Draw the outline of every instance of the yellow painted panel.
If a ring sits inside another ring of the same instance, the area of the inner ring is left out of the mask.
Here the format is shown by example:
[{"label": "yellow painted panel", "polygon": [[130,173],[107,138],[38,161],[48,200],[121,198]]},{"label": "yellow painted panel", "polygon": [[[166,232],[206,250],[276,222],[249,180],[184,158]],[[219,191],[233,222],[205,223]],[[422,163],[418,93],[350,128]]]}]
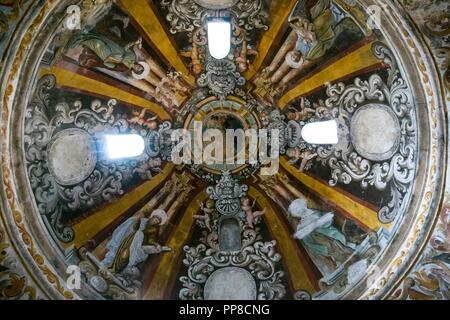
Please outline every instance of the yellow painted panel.
[{"label": "yellow painted panel", "polygon": [[164,254],[152,280],[146,292],[143,297],[143,299],[150,300],[160,300],[164,299],[164,293],[166,292],[169,280],[173,277],[174,272],[178,272],[177,264],[180,260],[182,255],[184,254],[183,247],[188,239],[192,227],[194,222],[193,215],[196,214],[199,209],[198,202],[202,202],[207,199],[207,195],[205,191],[201,191],[191,202],[187,208],[188,208],[177,225],[167,245],[172,248],[172,252],[164,253]]},{"label": "yellow painted panel", "polygon": [[275,212],[268,200],[259,192],[255,188],[251,187],[248,193],[251,197],[256,199],[261,208],[267,208],[264,217],[267,226],[277,242],[277,247],[281,255],[288,273],[295,291],[300,290],[305,290],[312,294],[318,291],[317,288],[317,284],[314,284],[314,280],[310,279],[305,262],[299,255],[296,241]]},{"label": "yellow painted panel", "polygon": [[380,61],[372,54],[372,42],[346,55],[342,58],[328,66],[299,84],[284,95],[283,95],[279,101],[280,108],[283,109],[288,103],[297,98],[324,85],[328,82],[334,82],[348,75],[378,64]]},{"label": "yellow painted panel", "polygon": [[339,192],[338,190],[299,171],[294,167],[288,164],[285,158],[280,158],[280,162],[283,168],[289,172],[308,188],[315,192],[344,210],[359,221],[372,230],[376,231],[381,227],[390,228],[392,224],[382,224],[378,219],[377,212],[357,202],[344,194]]},{"label": "yellow painted panel", "polygon": [[120,0],[123,6],[142,28],[148,37],[174,68],[179,71],[189,84],[194,85],[196,82],[184,64],[170,40],[168,35],[147,0]]},{"label": "yellow painted panel", "polygon": [[250,66],[248,71],[245,74],[246,79],[250,80],[258,71],[265,59],[277,36],[285,21],[287,21],[289,15],[293,8],[297,2],[297,0],[280,0],[276,11],[271,13],[271,23],[268,30],[264,33],[262,38],[258,47],[258,55]]},{"label": "yellow painted panel", "polygon": [[148,181],[126,194],[117,201],[108,205],[101,210],[89,216],[85,219],[74,225],[73,227],[75,234],[74,244],[77,248],[83,245],[87,240],[91,239],[99,232],[105,228],[116,219],[129,210],[134,205],[144,198],[170,176],[174,168],[174,164],[167,164],[164,168],[162,172],[154,177],[153,179]]},{"label": "yellow painted panel", "polygon": [[148,109],[157,115],[162,120],[168,120],[172,118],[165,109],[159,105],[150,101],[110,85],[91,78],[86,77],[65,69],[57,67],[53,67],[49,68],[45,68],[40,70],[40,76],[48,74],[53,74],[56,78],[58,85],[71,88],[78,89],[82,91],[98,94],[107,97],[116,99],[120,101]]}]

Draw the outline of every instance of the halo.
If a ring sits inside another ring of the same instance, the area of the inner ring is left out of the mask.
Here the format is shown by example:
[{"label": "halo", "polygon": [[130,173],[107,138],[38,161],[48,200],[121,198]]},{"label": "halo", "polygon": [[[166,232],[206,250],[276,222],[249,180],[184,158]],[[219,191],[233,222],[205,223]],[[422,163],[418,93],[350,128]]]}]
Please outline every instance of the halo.
[{"label": "halo", "polygon": [[160,225],[164,225],[167,221],[168,217],[167,218],[167,214],[164,210],[160,209],[156,209],[151,213],[150,218],[154,217],[155,216],[160,218],[161,220]]},{"label": "halo", "polygon": [[141,80],[148,76],[151,70],[150,66],[147,62],[141,61],[137,62],[139,64],[144,68],[144,71],[141,73],[143,74],[136,74],[133,70],[132,73],[133,78],[134,78],[138,80]]}]

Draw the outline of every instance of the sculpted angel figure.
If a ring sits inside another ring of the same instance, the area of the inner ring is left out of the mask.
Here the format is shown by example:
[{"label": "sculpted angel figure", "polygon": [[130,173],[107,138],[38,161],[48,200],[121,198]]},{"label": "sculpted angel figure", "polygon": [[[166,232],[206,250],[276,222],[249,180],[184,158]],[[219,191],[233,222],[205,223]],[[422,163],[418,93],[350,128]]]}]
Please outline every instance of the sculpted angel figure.
[{"label": "sculpted angel figure", "polygon": [[193,218],[197,220],[203,221],[208,231],[210,232],[212,231],[211,224],[211,217],[215,210],[215,205],[213,200],[209,199],[206,201],[206,205],[205,206],[203,202],[199,203],[200,207],[200,208],[203,212],[203,215],[194,215]]},{"label": "sculpted angel figure", "polygon": [[244,212],[246,216],[246,220],[249,227],[253,229],[254,225],[255,222],[257,218],[264,215],[265,214],[266,208],[265,209],[264,207],[262,211],[253,211],[253,209],[256,203],[256,199],[255,199],[252,204],[250,198],[246,197],[242,197],[244,198],[241,198],[241,208]]},{"label": "sculpted angel figure", "polygon": [[190,50],[180,52],[180,55],[191,59],[190,67],[194,74],[197,75],[201,74],[204,70],[202,59],[202,54],[198,44],[203,44],[206,34],[205,28],[198,28],[194,33],[192,40],[192,46]]},{"label": "sculpted angel figure", "polygon": [[328,50],[333,46],[338,36],[345,31],[360,32],[355,23],[349,18],[338,20],[332,12],[332,0],[299,0],[289,16],[288,21],[292,31],[278,51],[271,64],[256,78],[255,83],[260,92],[256,91],[263,99],[267,99],[270,102],[273,98],[285,91],[289,84],[299,76],[323,58]]},{"label": "sculpted angel figure", "polygon": [[147,53],[143,46],[143,41],[141,36],[135,41],[124,45],[103,34],[93,31],[88,32],[83,32],[73,36],[63,50],[64,55],[77,60],[81,66],[88,68],[97,68],[101,72],[127,83],[144,92],[169,110],[179,106],[188,90],[188,85],[182,81],[180,75],[174,72],[166,72],[152,56]]},{"label": "sculpted angel figure", "polygon": [[142,127],[145,126],[151,130],[153,130],[157,129],[158,125],[157,121],[157,116],[155,116],[145,119],[146,112],[147,110],[146,109],[142,109],[139,113],[139,111],[133,111],[133,117],[132,117],[127,121],[131,124],[136,124]]},{"label": "sculpted angel figure", "polygon": [[309,149],[302,149],[298,147],[294,147],[296,148],[291,148],[287,149],[286,154],[286,155],[289,159],[288,163],[292,165],[296,164],[299,160],[300,161],[300,165],[298,169],[299,172],[303,172],[308,164],[308,162],[316,157],[317,157],[317,153],[316,153]]},{"label": "sculpted angel figure", "polygon": [[324,56],[327,50],[331,48],[338,36],[345,31],[358,31],[356,24],[349,18],[345,18],[339,21],[335,17],[332,11],[332,0],[300,0],[297,3],[288,20],[292,29],[297,33],[297,38],[296,49],[302,53],[302,68],[311,63],[316,61]]},{"label": "sculpted angel figure", "polygon": [[302,121],[308,120],[311,116],[312,115],[316,113],[316,110],[307,106],[306,105],[305,99],[306,98],[302,97],[300,103],[300,111],[295,108],[291,107],[288,108],[292,111],[287,113],[287,117],[289,120]]},{"label": "sculpted angel figure", "polygon": [[153,177],[153,172],[158,173],[162,172],[161,165],[162,167],[162,160],[159,158],[152,158],[147,161],[144,161],[140,163],[140,165],[133,169],[133,173],[138,173],[139,177],[143,180],[151,180]]}]

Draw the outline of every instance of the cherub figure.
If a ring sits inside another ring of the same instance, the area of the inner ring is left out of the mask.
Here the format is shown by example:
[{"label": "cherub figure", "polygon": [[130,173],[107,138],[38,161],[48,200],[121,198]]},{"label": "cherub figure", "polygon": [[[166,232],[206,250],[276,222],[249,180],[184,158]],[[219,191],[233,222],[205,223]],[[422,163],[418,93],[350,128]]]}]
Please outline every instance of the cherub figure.
[{"label": "cherub figure", "polygon": [[248,56],[255,56],[259,53],[257,51],[252,49],[251,47],[247,45],[247,41],[245,39],[242,44],[242,48],[240,52],[238,57],[236,59],[237,64],[240,72],[244,72],[248,70],[248,67],[250,63]]},{"label": "cherub figure", "polygon": [[142,126],[146,126],[147,127],[151,130],[153,130],[157,129],[158,125],[157,120],[156,122],[157,116],[154,116],[150,118],[146,119],[145,118],[146,113],[146,109],[142,109],[141,112],[137,111],[133,111],[133,117],[127,121],[131,124],[136,124],[142,127]]},{"label": "cherub figure", "polygon": [[287,118],[290,120],[300,121],[304,121],[310,118],[311,114],[315,114],[316,110],[307,106],[306,107],[306,102],[304,97],[302,97],[300,103],[300,111],[298,111],[298,109],[291,107],[288,108],[293,111],[287,113]]},{"label": "cherub figure", "polygon": [[251,229],[253,229],[254,223],[258,217],[259,217],[265,214],[266,208],[265,209],[264,207],[262,211],[253,211],[253,209],[256,203],[256,199],[255,199],[252,204],[250,198],[246,197],[242,197],[244,198],[241,198],[241,208],[244,212],[246,216],[246,220],[248,225]]},{"label": "cherub figure", "polygon": [[162,161],[160,158],[153,158],[147,161],[143,161],[140,166],[136,167],[133,171],[133,173],[138,173],[139,177],[143,180],[151,180],[153,177],[153,172],[154,172],[158,173],[162,171],[161,169]]},{"label": "cherub figure", "polygon": [[298,169],[299,172],[303,172],[305,169],[308,162],[318,156],[316,152],[315,154],[312,150],[308,149],[302,149],[298,147],[294,147],[296,148],[289,148],[286,153],[286,156],[290,158],[288,162],[288,163],[292,165],[296,164],[300,159],[301,161],[300,166]]},{"label": "cherub figure", "polygon": [[203,202],[199,203],[200,207],[204,214],[202,215],[194,215],[193,218],[197,220],[203,221],[208,231],[210,232],[212,231],[211,224],[211,217],[215,210],[215,204],[213,200],[209,199],[206,201],[206,205],[203,204]]},{"label": "cherub figure", "polygon": [[181,56],[186,57],[191,59],[191,68],[195,75],[198,75],[204,71],[203,63],[202,62],[200,56],[200,51],[195,41],[195,39],[192,44],[192,49],[189,51],[181,51],[180,54]]}]

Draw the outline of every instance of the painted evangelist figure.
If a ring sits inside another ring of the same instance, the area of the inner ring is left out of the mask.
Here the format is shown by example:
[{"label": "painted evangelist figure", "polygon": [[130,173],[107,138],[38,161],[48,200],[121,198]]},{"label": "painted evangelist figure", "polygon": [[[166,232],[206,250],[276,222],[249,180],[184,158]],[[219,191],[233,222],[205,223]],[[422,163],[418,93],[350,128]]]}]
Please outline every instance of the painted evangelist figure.
[{"label": "painted evangelist figure", "polygon": [[150,71],[150,67],[145,61],[138,61],[138,57],[135,50],[142,46],[142,38],[138,38],[135,42],[131,42],[124,46],[118,44],[102,34],[91,32],[86,34],[82,33],[73,37],[67,46],[66,50],[79,46],[83,46],[83,50],[79,57],[79,62],[81,66],[88,67],[105,67],[120,72],[132,71],[134,78],[141,78],[146,76]]},{"label": "painted evangelist figure", "polygon": [[333,269],[338,267],[348,259],[356,248],[355,244],[347,240],[346,236],[333,225],[334,214],[330,212],[324,214],[317,210],[309,209],[306,200],[302,199],[297,199],[290,204],[289,208],[289,212],[291,216],[299,220],[294,237],[302,241],[308,251],[317,256]]},{"label": "painted evangelist figure", "polygon": [[112,236],[106,246],[107,251],[104,258],[101,260],[101,264],[115,274],[119,273],[137,278],[140,273],[136,266],[146,260],[149,255],[171,251],[171,247],[162,246],[156,241],[159,234],[159,227],[167,223],[167,214],[162,210],[159,209],[152,212],[149,218],[139,215],[132,217],[127,220],[114,231]]}]

